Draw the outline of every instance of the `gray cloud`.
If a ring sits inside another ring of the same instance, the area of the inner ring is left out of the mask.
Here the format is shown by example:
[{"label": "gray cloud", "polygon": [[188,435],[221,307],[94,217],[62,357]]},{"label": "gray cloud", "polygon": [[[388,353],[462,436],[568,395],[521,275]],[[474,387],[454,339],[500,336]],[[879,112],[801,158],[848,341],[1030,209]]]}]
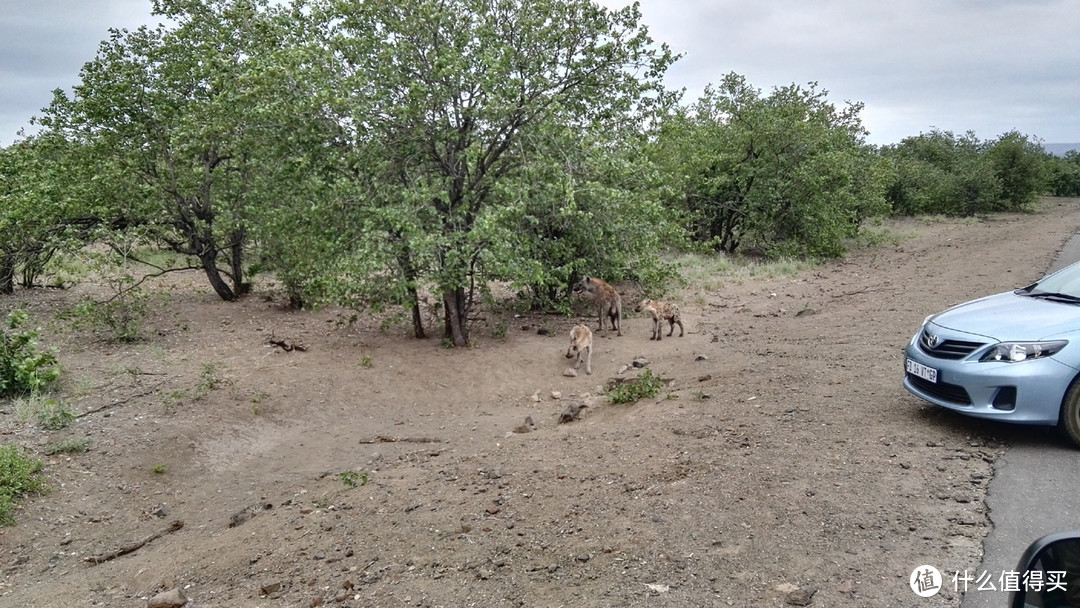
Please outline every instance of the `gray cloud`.
[{"label": "gray cloud", "polygon": [[[890,143],[935,127],[960,133],[971,130],[984,140],[1014,129],[1050,142],[1080,142],[1080,3],[1070,0],[894,0],[885,3],[860,0],[641,0],[643,17],[655,39],[686,55],[668,73],[668,85],[686,89],[691,98],[729,72],[737,72],[766,93],[776,86],[817,82],[836,104],[854,100],[867,105],[863,115],[872,143]],[[0,146],[10,143],[18,129],[51,100],[51,90],[76,85],[81,66],[92,58],[111,27],[130,28],[158,21],[150,15],[150,0],[7,0],[0,15]],[[629,0],[601,0],[607,6],[624,6]]]},{"label": "gray cloud", "polygon": [[[873,143],[888,143],[935,128],[962,133],[973,129],[981,139],[990,139],[1013,129],[1052,142],[1079,142],[1080,134],[1080,4],[1067,0],[964,1],[896,0],[891,2],[768,0],[753,3],[740,0],[642,0],[642,13],[653,37],[686,55],[669,73],[668,82],[693,94],[732,71],[766,92],[777,86],[815,82],[828,91],[833,102],[858,101],[867,104],[863,117]],[[603,0],[607,6],[625,6],[624,0]]]},{"label": "gray cloud", "polygon": [[100,42],[108,37],[110,28],[133,29],[143,24],[157,23],[159,19],[152,17],[150,0],[5,0],[0,16],[0,145],[6,145],[15,140],[17,130],[28,127],[30,118],[41,114],[41,110],[52,101],[52,91],[58,88],[69,88],[78,83],[79,73],[83,65],[94,58]]}]

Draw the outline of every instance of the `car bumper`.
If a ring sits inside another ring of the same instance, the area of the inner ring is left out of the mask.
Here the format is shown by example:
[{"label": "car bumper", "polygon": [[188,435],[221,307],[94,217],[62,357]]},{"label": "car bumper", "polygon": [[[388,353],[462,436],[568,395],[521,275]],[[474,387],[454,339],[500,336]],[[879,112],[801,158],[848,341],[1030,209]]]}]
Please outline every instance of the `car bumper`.
[{"label": "car bumper", "polygon": [[914,395],[936,405],[971,416],[1008,422],[1037,425],[1054,425],[1058,423],[1062,399],[1076,373],[1074,369],[1050,357],[1015,363],[979,362],[978,358],[986,348],[980,348],[967,357],[959,359],[946,359],[931,357],[920,348],[917,333],[904,350],[906,358],[938,371],[937,380],[932,382],[905,371],[904,387]]}]

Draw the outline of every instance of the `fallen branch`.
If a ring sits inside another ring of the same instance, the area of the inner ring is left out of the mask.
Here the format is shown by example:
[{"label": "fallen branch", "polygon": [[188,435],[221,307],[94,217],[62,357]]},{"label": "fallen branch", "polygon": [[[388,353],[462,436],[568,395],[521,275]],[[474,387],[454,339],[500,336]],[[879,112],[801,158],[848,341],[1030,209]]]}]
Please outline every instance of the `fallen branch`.
[{"label": "fallen branch", "polygon": [[75,418],[80,418],[118,406],[137,398],[146,396],[157,392],[162,385],[161,382],[153,387],[140,393],[133,394],[123,399],[117,400],[112,402],[76,415]]},{"label": "fallen branch", "polygon": [[867,293],[883,291],[895,291],[895,289],[880,287],[873,288],[867,287],[856,290],[838,294],[831,294],[831,297],[836,298],[841,298]]},{"label": "fallen branch", "polygon": [[84,561],[92,565],[97,565],[134,552],[153,541],[161,537],[179,530],[184,526],[184,522],[180,520],[176,520],[166,528],[148,536],[141,540],[123,546],[115,551],[101,555],[85,557]]},{"label": "fallen branch", "polygon": [[277,340],[272,337],[268,339],[268,343],[281,348],[287,352],[295,351],[306,352],[308,347],[298,343],[292,343],[286,340]]},{"label": "fallen branch", "polygon": [[437,438],[419,437],[399,437],[381,436],[381,435],[369,440],[360,440],[359,444],[389,443],[396,442],[421,443],[440,443],[443,441]]}]

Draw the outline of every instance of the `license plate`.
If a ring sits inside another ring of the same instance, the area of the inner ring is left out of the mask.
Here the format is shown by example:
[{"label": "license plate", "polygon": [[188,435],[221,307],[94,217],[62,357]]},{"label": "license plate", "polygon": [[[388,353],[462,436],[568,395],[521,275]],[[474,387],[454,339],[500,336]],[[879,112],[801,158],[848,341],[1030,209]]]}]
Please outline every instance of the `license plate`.
[{"label": "license plate", "polygon": [[905,366],[906,372],[914,375],[930,382],[937,383],[938,370],[927,366],[908,358],[905,360]]}]

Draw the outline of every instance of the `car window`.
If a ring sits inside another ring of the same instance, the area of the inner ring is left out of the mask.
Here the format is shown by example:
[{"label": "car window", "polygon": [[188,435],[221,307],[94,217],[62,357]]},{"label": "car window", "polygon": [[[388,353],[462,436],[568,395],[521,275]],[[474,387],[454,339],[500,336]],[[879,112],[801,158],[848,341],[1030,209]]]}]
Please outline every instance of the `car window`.
[{"label": "car window", "polygon": [[1051,275],[1034,285],[1033,293],[1058,293],[1080,297],[1080,264],[1075,264]]}]

